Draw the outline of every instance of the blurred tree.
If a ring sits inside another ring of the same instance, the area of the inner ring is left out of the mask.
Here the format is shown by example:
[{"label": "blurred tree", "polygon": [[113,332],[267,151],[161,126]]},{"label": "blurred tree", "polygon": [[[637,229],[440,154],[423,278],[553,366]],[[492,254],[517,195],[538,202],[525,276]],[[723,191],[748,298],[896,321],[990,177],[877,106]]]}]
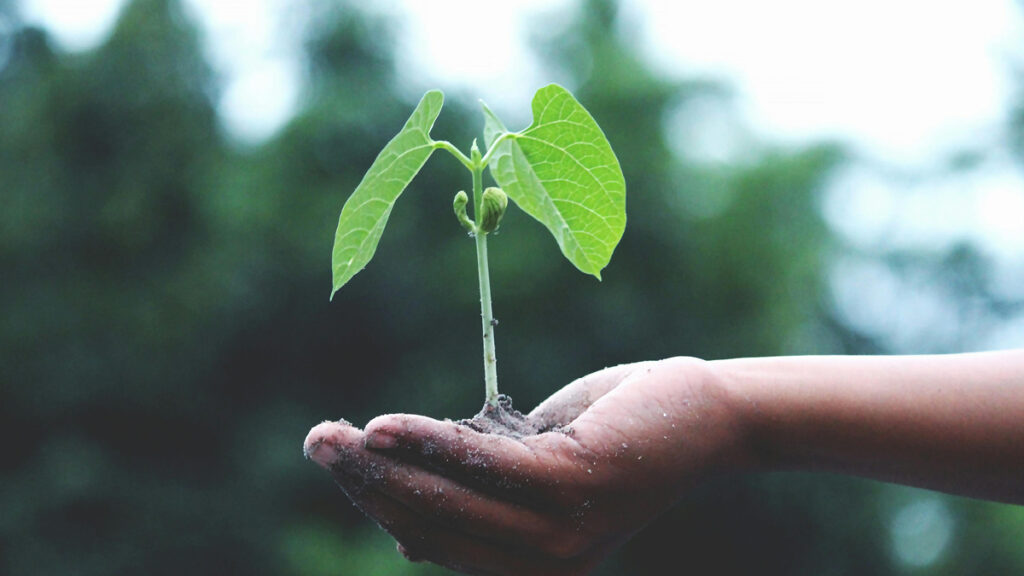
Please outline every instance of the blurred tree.
[{"label": "blurred tree", "polygon": [[[186,549],[216,551],[222,567],[239,554],[238,537],[219,528],[215,503],[199,529],[182,535],[214,497],[209,484],[224,468],[215,402],[208,402],[198,375],[205,363],[202,327],[208,322],[209,302],[192,296],[207,289],[208,276],[193,269],[206,232],[198,225],[197,205],[212,166],[222,154],[212,101],[213,79],[200,48],[198,33],[175,0],[138,0],[126,6],[110,38],[94,52],[71,55],[55,53],[45,32],[28,27],[17,31],[11,60],[0,74],[0,186],[4,195],[1,258],[7,280],[0,286],[0,360],[4,373],[2,429],[5,449],[3,507],[12,511],[0,529],[11,548],[2,555],[7,574],[52,573],[180,572],[201,560]],[[195,571],[219,572],[213,565]]]},{"label": "blurred tree", "polygon": [[[0,267],[0,449],[0,572],[7,574],[441,574],[444,570],[403,562],[385,535],[368,524],[312,465],[299,461],[299,441],[316,420],[344,416],[360,424],[384,411],[412,411],[445,418],[470,415],[482,401],[474,249],[449,211],[454,192],[469,186],[461,166],[439,154],[398,202],[374,263],[330,303],[329,252],[340,207],[380,148],[397,131],[420,94],[408,94],[396,71],[392,26],[345,2],[311,3],[304,47],[306,78],[300,112],[272,141],[248,147],[224,139],[216,120],[217,79],[204,58],[200,35],[179,0],[133,0],[126,5],[109,39],[90,53],[66,54],[55,49],[45,31],[15,23],[6,64],[0,66]],[[603,126],[625,170],[630,197],[627,233],[600,285],[571,268],[541,225],[512,209],[490,247],[503,386],[526,409],[571,379],[608,364],[679,354],[713,356],[861,350],[868,337],[850,332],[823,303],[827,259],[837,249],[817,210],[818,195],[843,151],[832,144],[789,149],[763,145],[737,162],[703,163],[674,153],[693,145],[688,134],[666,131],[666,120],[695,98],[718,98],[729,91],[712,81],[667,79],[653,70],[619,31],[617,3],[597,0],[579,5],[565,29],[549,30],[538,44],[553,75],[564,79]],[[905,569],[890,553],[890,521],[919,496],[871,483],[795,475],[710,482],[632,543],[604,569],[606,573],[662,573],[670,561],[696,574],[901,573]],[[1016,545],[1024,517],[1007,508],[944,500],[959,538],[936,568],[959,574],[1015,573],[1024,565]],[[457,96],[448,101],[434,133],[465,148],[483,125],[478,110]],[[0,0],[0,14],[13,12],[13,2]],[[954,268],[970,271],[969,253]]]}]

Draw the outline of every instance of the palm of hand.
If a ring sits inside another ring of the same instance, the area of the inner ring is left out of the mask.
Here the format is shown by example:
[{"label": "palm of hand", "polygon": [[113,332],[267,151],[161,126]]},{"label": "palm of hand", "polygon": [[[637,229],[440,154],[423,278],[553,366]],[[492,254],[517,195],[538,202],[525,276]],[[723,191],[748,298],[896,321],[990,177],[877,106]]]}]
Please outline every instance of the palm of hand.
[{"label": "palm of hand", "polygon": [[314,428],[306,440],[306,453],[330,470],[353,502],[395,536],[407,557],[428,560],[472,574],[585,574],[609,552],[673,502],[679,493],[707,472],[730,464],[724,450],[736,435],[723,401],[709,381],[700,361],[679,359],[608,368],[568,385],[536,408],[530,415],[562,430],[516,439],[477,433],[463,426],[412,415],[388,415],[372,420],[364,431],[339,423],[324,423]]}]

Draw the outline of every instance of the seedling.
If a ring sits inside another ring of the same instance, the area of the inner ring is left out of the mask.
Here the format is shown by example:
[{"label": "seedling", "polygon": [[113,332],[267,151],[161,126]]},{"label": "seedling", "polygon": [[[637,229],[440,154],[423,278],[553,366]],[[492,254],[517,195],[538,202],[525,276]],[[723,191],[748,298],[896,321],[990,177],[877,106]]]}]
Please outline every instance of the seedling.
[{"label": "seedling", "polygon": [[[493,112],[483,105],[485,154],[474,139],[468,156],[446,141],[434,141],[429,133],[442,107],[444,95],[436,89],[425,94],[400,132],[384,147],[342,209],[332,254],[333,286],[331,297],[371,260],[396,200],[436,149],[450,152],[472,175],[473,220],[467,213],[468,195],[462,190],[455,195],[454,210],[459,222],[475,240],[481,301],[486,401],[492,408],[498,404],[496,357],[487,250],[487,235],[497,229],[510,199],[549,230],[567,259],[580,270],[599,279],[625,229],[625,178],[608,141],[590,114],[565,88],[553,84],[538,90],[532,101],[533,123],[522,132],[509,132]],[[483,169],[488,168],[497,187],[483,188]]]}]

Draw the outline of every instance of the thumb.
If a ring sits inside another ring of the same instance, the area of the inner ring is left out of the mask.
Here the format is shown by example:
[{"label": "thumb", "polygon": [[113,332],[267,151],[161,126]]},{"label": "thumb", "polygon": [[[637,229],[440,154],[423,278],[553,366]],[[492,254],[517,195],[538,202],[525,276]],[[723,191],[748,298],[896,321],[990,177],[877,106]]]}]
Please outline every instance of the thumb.
[{"label": "thumb", "polygon": [[546,428],[568,425],[586,411],[590,406],[616,387],[637,370],[651,363],[641,362],[606,368],[575,380],[550,396],[530,412],[529,416],[544,423]]}]

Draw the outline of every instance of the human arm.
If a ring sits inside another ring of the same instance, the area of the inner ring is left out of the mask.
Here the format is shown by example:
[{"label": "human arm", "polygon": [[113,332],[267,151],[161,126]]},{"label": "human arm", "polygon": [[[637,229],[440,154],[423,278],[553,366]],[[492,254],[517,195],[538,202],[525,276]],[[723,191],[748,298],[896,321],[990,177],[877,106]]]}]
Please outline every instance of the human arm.
[{"label": "human arm", "polygon": [[713,371],[735,399],[734,405],[746,427],[753,469],[802,469],[844,473],[986,499],[1024,504],[1024,350],[970,354],[921,356],[882,356],[782,357],[711,361]]},{"label": "human arm", "polygon": [[903,357],[800,357],[711,361],[680,358],[615,367],[579,379],[545,401],[531,415],[553,424],[569,424],[572,434],[554,431],[518,440],[479,434],[457,424],[408,415],[382,416],[368,423],[365,432],[336,423],[325,423],[311,430],[306,453],[331,470],[346,493],[399,540],[407,555],[477,574],[585,574],[611,550],[671,504],[690,486],[717,473],[787,469],[826,470],[917,485],[985,498],[1024,504],[1024,352],[974,355]]}]

